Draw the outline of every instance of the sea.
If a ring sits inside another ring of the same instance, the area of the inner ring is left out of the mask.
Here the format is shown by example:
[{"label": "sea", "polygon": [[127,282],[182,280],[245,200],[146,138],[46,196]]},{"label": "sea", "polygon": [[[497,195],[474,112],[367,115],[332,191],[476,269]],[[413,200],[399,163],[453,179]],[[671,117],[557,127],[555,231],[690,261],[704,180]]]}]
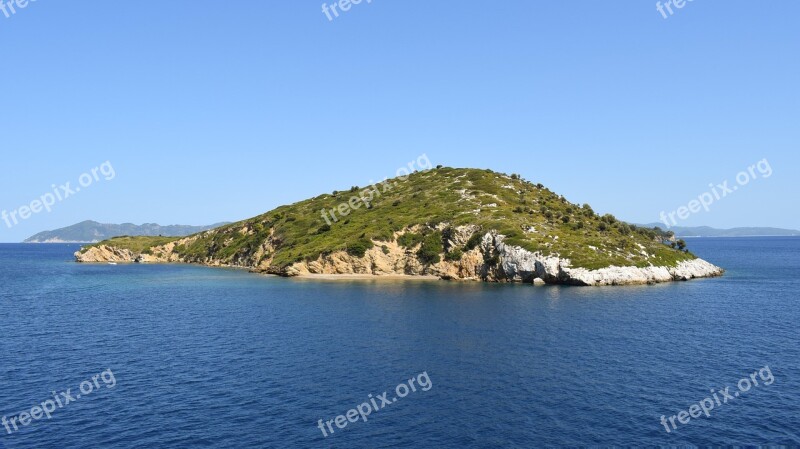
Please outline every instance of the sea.
[{"label": "sea", "polygon": [[3,244],[0,254],[0,448],[514,448],[612,446],[800,446],[800,302],[800,238],[688,238],[691,251],[728,271],[720,278],[635,287],[564,287],[411,280],[316,280],[273,277],[236,270],[187,265],[79,264],[71,256],[80,246],[64,244]]}]

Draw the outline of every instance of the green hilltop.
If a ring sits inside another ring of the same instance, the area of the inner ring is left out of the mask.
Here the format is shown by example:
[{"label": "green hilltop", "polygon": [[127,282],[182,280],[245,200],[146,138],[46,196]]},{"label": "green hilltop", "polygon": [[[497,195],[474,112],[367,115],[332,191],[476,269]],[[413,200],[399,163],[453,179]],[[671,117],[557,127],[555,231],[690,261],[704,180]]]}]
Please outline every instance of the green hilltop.
[{"label": "green hilltop", "polygon": [[[175,241],[170,253],[182,262],[205,263],[212,259],[224,264],[254,267],[268,265],[269,271],[278,272],[298,262],[309,262],[338,251],[344,251],[353,256],[362,256],[374,246],[394,241],[414,253],[424,264],[433,264],[442,260],[455,261],[465,252],[474,248],[486,232],[494,230],[507,237],[505,242],[535,252],[571,259],[573,267],[596,269],[611,266],[676,266],[680,261],[696,259],[693,255],[668,240],[673,236],[656,228],[639,227],[617,220],[613,215],[597,215],[589,205],[575,205],[540,184],[530,183],[517,175],[506,175],[488,170],[440,168],[413,173],[406,178],[396,178],[377,185],[326,194],[290,205],[283,206],[253,218],[196,234],[188,238],[120,237],[95,244],[151,255],[155,248]],[[471,224],[475,230],[472,238],[460,247],[450,247],[449,235],[456,227]]]}]

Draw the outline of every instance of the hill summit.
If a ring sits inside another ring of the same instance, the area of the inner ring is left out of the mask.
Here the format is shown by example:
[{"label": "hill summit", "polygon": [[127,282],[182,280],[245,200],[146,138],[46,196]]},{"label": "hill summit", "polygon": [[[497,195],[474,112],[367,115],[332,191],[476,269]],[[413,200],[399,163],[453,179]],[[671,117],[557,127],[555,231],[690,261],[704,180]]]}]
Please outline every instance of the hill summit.
[{"label": "hill summit", "polygon": [[183,238],[149,237],[120,237],[82,248],[75,256],[79,262],[178,262],[249,268],[254,271],[289,276],[317,274],[431,275],[446,279],[585,285],[643,284],[721,275],[724,271],[684,250],[684,243],[657,228],[644,228],[621,222],[611,215],[597,215],[589,205],[575,205],[540,184],[528,182],[519,176],[478,169],[460,169],[439,167],[384,181],[377,185],[334,192],[275,209],[256,217]]}]

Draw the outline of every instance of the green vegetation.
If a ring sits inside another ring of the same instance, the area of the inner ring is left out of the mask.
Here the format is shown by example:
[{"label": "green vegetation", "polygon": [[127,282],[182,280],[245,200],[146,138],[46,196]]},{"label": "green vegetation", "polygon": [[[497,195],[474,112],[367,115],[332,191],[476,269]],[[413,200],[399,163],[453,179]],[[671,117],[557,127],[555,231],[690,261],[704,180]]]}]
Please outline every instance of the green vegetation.
[{"label": "green vegetation", "polygon": [[474,233],[467,242],[465,246],[465,251],[470,251],[474,249],[479,246],[483,237],[484,236],[480,233]]},{"label": "green vegetation", "polygon": [[441,232],[433,232],[425,236],[423,240],[420,248],[417,253],[417,256],[423,264],[429,265],[437,263],[441,261],[440,254],[444,251]]},{"label": "green vegetation", "polygon": [[176,240],[176,238],[172,237],[130,236],[121,236],[112,238],[101,243],[116,247],[122,249],[126,249],[136,253],[146,254],[151,247],[163,245],[172,241]]},{"label": "green vegetation", "polygon": [[[202,262],[211,257],[224,263],[250,261],[254,264],[268,259],[271,267],[280,269],[299,261],[314,261],[320,256],[343,250],[354,256],[362,256],[375,245],[384,252],[389,252],[382,242],[396,241],[401,246],[416,253],[423,263],[432,264],[442,260],[458,260],[463,253],[476,248],[487,231],[495,230],[507,237],[506,242],[529,250],[571,258],[573,266],[594,269],[613,265],[622,266],[675,265],[680,261],[695,258],[692,254],[663,243],[674,236],[659,229],[643,228],[621,222],[609,214],[598,216],[589,205],[575,205],[541,185],[528,182],[517,175],[509,176],[487,170],[442,168],[414,173],[405,180],[393,179],[369,192],[357,187],[349,187],[290,205],[280,207],[257,217],[194,235],[177,246],[175,252],[188,262]],[[116,238],[103,243],[138,251],[176,240],[176,238]],[[461,248],[447,248],[452,226],[476,225],[481,229]],[[343,212],[339,206],[348,202],[358,205]],[[371,207],[367,207],[361,200],[349,200],[363,195]]]},{"label": "green vegetation", "polygon": [[464,254],[462,250],[458,249],[453,249],[445,255],[445,260],[452,262],[454,262],[460,260]]},{"label": "green vegetation", "polygon": [[397,243],[401,246],[407,249],[411,249],[421,243],[423,239],[423,235],[411,232],[408,232],[398,237]]},{"label": "green vegetation", "polygon": [[352,256],[359,257],[364,257],[367,251],[373,247],[374,243],[369,240],[360,240],[350,244],[347,248],[347,253]]}]

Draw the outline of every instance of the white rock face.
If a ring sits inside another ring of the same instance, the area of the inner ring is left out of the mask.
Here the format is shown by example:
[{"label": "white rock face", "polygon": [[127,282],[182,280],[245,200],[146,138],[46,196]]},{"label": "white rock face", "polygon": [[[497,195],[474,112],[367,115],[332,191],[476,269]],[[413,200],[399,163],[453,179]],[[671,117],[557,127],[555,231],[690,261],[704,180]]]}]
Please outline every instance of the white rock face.
[{"label": "white rock face", "polygon": [[487,273],[487,278],[495,277],[494,281],[504,279],[513,282],[533,282],[537,277],[550,284],[563,284],[587,286],[630,285],[647,284],[719,276],[725,271],[701,259],[680,262],[676,267],[663,267],[653,266],[641,268],[637,267],[618,267],[614,266],[593,270],[582,268],[571,268],[569,260],[553,256],[545,256],[540,253],[533,253],[520,247],[503,244],[505,237],[494,233],[488,233],[483,237],[482,248],[485,254],[495,254],[500,260],[498,273]]},{"label": "white rock face", "polygon": [[680,262],[677,267],[669,269],[672,275],[674,280],[689,280],[694,278],[711,277],[722,275],[724,270],[704,260],[698,258],[694,260]]}]

